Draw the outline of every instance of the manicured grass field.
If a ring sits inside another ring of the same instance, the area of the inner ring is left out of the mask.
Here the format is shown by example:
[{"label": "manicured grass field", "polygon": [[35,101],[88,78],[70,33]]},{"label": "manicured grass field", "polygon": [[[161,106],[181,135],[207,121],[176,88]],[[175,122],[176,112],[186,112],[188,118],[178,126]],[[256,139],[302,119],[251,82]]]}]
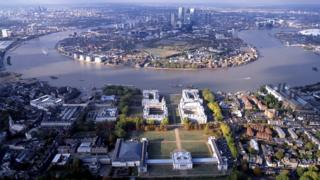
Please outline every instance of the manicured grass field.
[{"label": "manicured grass field", "polygon": [[160,142],[152,141],[151,143],[150,141],[148,148],[149,158],[152,159],[170,159],[171,157],[171,152],[173,152],[176,148],[176,143],[174,142]]},{"label": "manicured grass field", "polygon": [[202,130],[189,130],[191,131],[185,130],[180,130],[180,137],[182,141],[189,141],[193,140],[198,141],[206,141],[208,140],[208,136],[204,134],[204,131]]},{"label": "manicured grass field", "polygon": [[[146,137],[149,141],[148,154],[150,159],[166,159],[171,158],[171,153],[177,149],[176,140],[174,130],[170,130],[168,131],[152,131],[144,132],[140,131],[132,132],[130,138],[141,138]],[[193,158],[206,157],[211,157],[211,153],[207,144],[207,140],[208,136],[203,134],[205,133],[201,130],[189,131],[180,129],[179,132],[182,145],[182,149],[184,149],[191,152]]]},{"label": "manicured grass field", "polygon": [[[147,177],[171,177],[169,178],[178,177],[187,177],[191,179],[214,179],[221,180],[226,178],[224,177],[220,177],[224,174],[220,171],[218,171],[217,166],[212,164],[204,164],[200,165],[194,165],[193,169],[191,170],[178,171],[172,169],[172,165],[162,166],[148,166],[148,173]],[[206,177],[211,177],[209,178],[204,178]]]},{"label": "manicured grass field", "polygon": [[193,158],[202,158],[211,157],[211,154],[206,142],[182,142],[182,147],[187,151],[191,152]]},{"label": "manicured grass field", "polygon": [[150,141],[175,141],[175,136],[174,131],[152,131],[144,132],[138,131],[140,132],[134,131],[136,132],[131,133],[130,137],[133,138],[146,138]]}]

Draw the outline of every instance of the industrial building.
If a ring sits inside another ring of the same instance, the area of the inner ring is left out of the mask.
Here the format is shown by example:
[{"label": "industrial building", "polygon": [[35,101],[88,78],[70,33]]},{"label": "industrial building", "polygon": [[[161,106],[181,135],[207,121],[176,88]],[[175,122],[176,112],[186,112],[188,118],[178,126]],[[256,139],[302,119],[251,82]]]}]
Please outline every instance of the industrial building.
[{"label": "industrial building", "polygon": [[41,110],[47,111],[50,109],[48,108],[56,107],[63,104],[63,100],[60,98],[56,98],[50,95],[47,95],[43,96],[39,98],[35,99],[30,102],[30,105]]},{"label": "industrial building", "polygon": [[[75,53],[73,53],[73,59],[76,60],[77,60],[90,63],[92,62],[93,63],[99,64],[104,62],[105,60],[106,62],[106,57],[101,55],[93,56],[95,55],[86,55]],[[72,56],[72,53],[70,53],[71,55],[69,56]]]},{"label": "industrial building", "polygon": [[116,108],[102,108],[97,111],[96,110],[95,117],[95,122],[112,121],[116,121],[118,113],[118,109]]},{"label": "industrial building", "polygon": [[84,111],[84,107],[80,106],[64,105],[66,106],[62,106],[57,109],[56,112],[48,114],[45,115],[41,123],[41,127],[46,128],[70,128],[74,123],[75,122],[82,117]]},{"label": "industrial building", "polygon": [[277,100],[283,102],[283,106],[285,107],[289,107],[293,110],[300,110],[307,109],[309,105],[308,104],[305,100],[298,96],[296,93],[289,89],[289,87],[284,84],[280,84],[276,87],[266,85],[266,87],[265,87],[268,93],[269,94],[273,95]]},{"label": "industrial building", "polygon": [[117,107],[115,107],[107,105],[106,106],[102,105],[95,105],[91,108],[93,108],[93,110],[89,111],[87,115],[87,119],[96,122],[112,121],[116,121],[118,116],[118,114],[119,112]]}]

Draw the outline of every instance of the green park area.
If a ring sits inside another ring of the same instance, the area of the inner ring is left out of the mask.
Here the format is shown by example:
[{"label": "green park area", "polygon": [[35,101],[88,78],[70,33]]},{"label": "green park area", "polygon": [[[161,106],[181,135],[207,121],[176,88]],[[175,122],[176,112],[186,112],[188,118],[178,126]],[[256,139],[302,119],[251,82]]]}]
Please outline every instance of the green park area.
[{"label": "green park area", "polygon": [[[145,132],[137,131],[131,133],[129,138],[147,138],[149,141],[148,150],[148,154],[150,159],[166,159],[171,158],[171,153],[177,149],[177,144],[175,135],[174,130],[170,130],[166,131],[149,131]],[[207,144],[207,140],[208,136],[205,135],[203,131],[199,130],[190,131],[186,130],[179,129],[182,148],[190,152],[194,158],[201,157],[210,157],[210,152],[209,148]]]}]

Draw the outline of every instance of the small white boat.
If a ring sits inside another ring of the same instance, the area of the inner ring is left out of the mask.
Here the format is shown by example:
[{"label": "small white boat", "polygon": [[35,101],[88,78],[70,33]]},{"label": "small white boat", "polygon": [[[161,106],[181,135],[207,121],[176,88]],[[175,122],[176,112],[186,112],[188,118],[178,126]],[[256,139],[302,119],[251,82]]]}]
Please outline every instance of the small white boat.
[{"label": "small white boat", "polygon": [[241,78],[244,80],[251,80],[251,77],[243,77],[245,78]]},{"label": "small white boat", "polygon": [[48,52],[44,49],[42,49],[42,53],[45,55],[48,55]]}]

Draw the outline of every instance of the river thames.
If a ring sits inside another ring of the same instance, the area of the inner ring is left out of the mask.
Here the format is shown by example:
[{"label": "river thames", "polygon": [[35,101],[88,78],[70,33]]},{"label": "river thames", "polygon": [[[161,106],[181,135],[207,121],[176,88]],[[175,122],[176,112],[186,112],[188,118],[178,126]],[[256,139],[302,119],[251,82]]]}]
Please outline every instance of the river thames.
[{"label": "river thames", "polygon": [[[113,84],[132,85],[139,88],[148,89],[157,88],[163,93],[178,93],[183,87],[192,86],[199,88],[203,88],[207,87],[217,91],[233,92],[243,90],[253,90],[265,84],[275,84],[285,82],[292,86],[303,85],[320,82],[320,73],[312,70],[313,67],[320,69],[320,56],[296,47],[287,47],[282,45],[279,40],[271,36],[272,30],[250,30],[239,32],[239,36],[248,43],[254,46],[259,50],[261,57],[256,61],[243,66],[225,69],[213,70],[164,70],[136,69],[129,67],[109,67],[102,65],[82,63],[70,59],[59,54],[54,48],[58,41],[68,36],[72,32],[62,32],[41,37],[41,38],[28,41],[8,53],[11,58],[12,65],[6,67],[8,71],[20,73],[26,78],[37,78],[41,80],[47,81],[52,85],[59,86],[63,86],[67,85],[79,88],[83,90],[89,90],[95,87],[101,87],[107,84]],[[51,77],[57,77],[57,79]]]}]

